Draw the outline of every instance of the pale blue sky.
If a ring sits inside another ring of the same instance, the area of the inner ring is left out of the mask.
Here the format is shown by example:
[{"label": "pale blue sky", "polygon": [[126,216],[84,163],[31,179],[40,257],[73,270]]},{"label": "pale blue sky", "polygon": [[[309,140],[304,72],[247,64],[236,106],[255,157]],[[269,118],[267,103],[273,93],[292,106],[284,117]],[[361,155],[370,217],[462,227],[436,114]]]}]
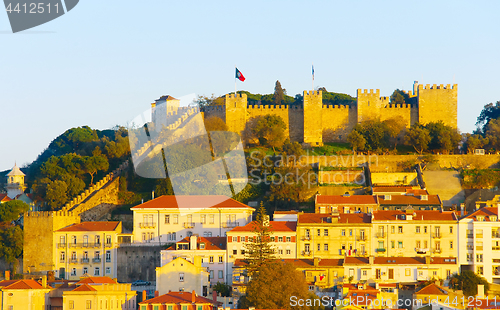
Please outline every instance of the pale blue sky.
[{"label": "pale blue sky", "polygon": [[139,113],[149,108],[149,104],[161,95],[168,94],[178,97],[189,94],[220,95],[234,90],[234,65],[248,78],[244,83],[239,82],[238,87],[254,93],[271,93],[277,78],[292,96],[311,87],[311,63],[314,62],[316,77],[315,86],[324,86],[330,91],[346,93],[355,96],[357,88],[380,88],[382,96],[389,96],[395,88],[410,90],[415,79],[424,84],[439,84],[458,83],[458,124],[461,131],[470,133],[484,104],[500,100],[500,63],[498,59],[500,48],[500,1],[379,1],[246,1],[110,1],[82,0],[73,10],[58,19],[24,32],[12,34],[6,13],[0,12],[0,92],[2,149],[0,153],[0,171],[11,168],[16,160],[18,164],[30,163],[57,136],[69,128],[86,125],[99,129],[125,124]]}]

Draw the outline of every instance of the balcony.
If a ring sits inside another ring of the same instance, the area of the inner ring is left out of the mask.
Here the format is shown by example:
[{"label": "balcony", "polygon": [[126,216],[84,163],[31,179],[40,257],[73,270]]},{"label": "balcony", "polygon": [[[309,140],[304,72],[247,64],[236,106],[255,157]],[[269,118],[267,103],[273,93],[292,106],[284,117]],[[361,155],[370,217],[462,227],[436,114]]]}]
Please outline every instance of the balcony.
[{"label": "balcony", "polygon": [[483,238],[483,234],[476,234],[476,238]]},{"label": "balcony", "polygon": [[440,248],[435,248],[435,250],[434,248],[432,252],[435,253],[439,254],[443,252],[442,251]]},{"label": "balcony", "polygon": [[97,248],[101,247],[101,244],[99,243],[90,243],[86,242],[88,243],[70,243],[68,246],[71,248]]},{"label": "balcony", "polygon": [[187,229],[193,228],[195,227],[195,223],[193,222],[184,222],[183,225],[184,228],[189,228]]},{"label": "balcony", "polygon": [[386,234],[383,232],[380,232],[376,233],[376,238],[385,238]]},{"label": "balcony", "polygon": [[92,261],[94,263],[101,263],[101,258],[93,258]]},{"label": "balcony", "polygon": [[66,247],[66,243],[58,243],[57,246],[57,248],[65,248]]},{"label": "balcony", "polygon": [[438,239],[442,238],[442,234],[438,232],[435,233],[431,236],[433,237],[431,238]]},{"label": "balcony", "polygon": [[366,241],[367,239],[368,238],[364,235],[360,235],[356,237],[356,240],[359,241]]},{"label": "balcony", "polygon": [[471,238],[472,239],[473,238],[473,234],[467,234],[467,238]]},{"label": "balcony", "polygon": [[310,256],[311,254],[311,252],[309,251],[302,251],[302,255],[306,256]]},{"label": "balcony", "polygon": [[81,261],[82,264],[86,264],[89,263],[89,259],[87,258],[82,258]]},{"label": "balcony", "polygon": [[493,252],[494,251],[496,251],[500,250],[500,247],[492,247]]},{"label": "balcony", "polygon": [[304,240],[309,241],[310,240],[310,236],[304,236],[304,238],[303,236],[301,240]]},{"label": "balcony", "polygon": [[110,258],[106,258],[106,263],[110,263],[111,261],[111,259]]},{"label": "balcony", "polygon": [[374,250],[378,253],[382,253],[386,252],[386,249],[384,248],[378,248]]},{"label": "balcony", "polygon": [[239,225],[239,223],[237,222],[223,222],[222,225],[223,228],[231,228],[238,227]]},{"label": "balcony", "polygon": [[107,248],[111,248],[112,247],[112,243],[105,243],[105,247]]},{"label": "balcony", "polygon": [[418,254],[426,254],[428,250],[427,248],[415,248],[415,250],[417,253]]},{"label": "balcony", "polygon": [[144,223],[139,223],[139,227],[144,229],[151,228],[156,228],[156,223],[152,222],[142,222]]},{"label": "balcony", "polygon": [[483,246],[476,246],[476,250],[478,251],[482,251],[483,250]]},{"label": "balcony", "polygon": [[78,263],[78,259],[76,258],[71,258],[70,261],[70,263],[74,264]]},{"label": "balcony", "polygon": [[492,232],[492,238],[500,238],[500,233],[498,232]]},{"label": "balcony", "polygon": [[467,250],[472,251],[473,251],[474,247],[471,245],[467,245]]}]

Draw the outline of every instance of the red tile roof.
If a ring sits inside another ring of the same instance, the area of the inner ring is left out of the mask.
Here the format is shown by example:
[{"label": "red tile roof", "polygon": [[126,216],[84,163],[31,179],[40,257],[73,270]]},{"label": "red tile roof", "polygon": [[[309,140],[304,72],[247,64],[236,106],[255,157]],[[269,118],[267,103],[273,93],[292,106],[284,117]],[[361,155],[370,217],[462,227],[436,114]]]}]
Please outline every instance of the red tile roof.
[{"label": "red tile roof", "polygon": [[378,200],[380,205],[431,205],[440,206],[441,202],[438,195],[427,195],[427,200],[422,200],[420,196],[402,195],[389,195],[391,199],[385,199],[385,195],[378,195]]},{"label": "red tile roof", "polygon": [[340,215],[336,216],[316,213],[305,213],[299,215],[298,220],[298,224],[311,223],[332,223],[333,221],[335,224],[338,218],[338,223],[371,223],[371,218],[368,214],[362,213],[344,213]]},{"label": "red tile roof", "polygon": [[478,216],[482,216],[484,217],[484,221],[491,221],[490,216],[497,216],[498,219],[498,208],[496,207],[484,207],[464,217],[465,218],[472,219],[477,222]]},{"label": "red tile roof", "polygon": [[81,285],[72,290],[73,291],[97,291],[96,289],[91,286],[87,284],[82,284],[84,285]]},{"label": "red tile roof", "polygon": [[[197,244],[197,249],[201,249],[200,246],[201,243],[204,243],[204,247],[205,246],[203,250],[226,250],[227,242],[227,238],[225,237],[199,237],[198,235]],[[189,244],[190,242],[190,237],[186,237],[176,243]],[[175,244],[166,249],[167,250],[176,250],[176,248]]]},{"label": "red tile roof", "polygon": [[114,284],[118,283],[114,280],[108,277],[93,277],[89,276],[87,277],[82,277],[80,281],[76,283],[77,285],[80,284]]},{"label": "red tile roof", "polygon": [[[174,304],[187,303],[192,304],[192,293],[188,292],[171,292],[139,303],[139,305],[156,304]],[[195,296],[195,303],[200,304],[221,304],[219,303],[215,303],[211,300],[204,297],[199,296]]]},{"label": "red tile roof", "polygon": [[[312,259],[280,259],[282,262],[287,263],[293,264],[296,268],[301,268],[314,267],[314,260]],[[328,267],[343,266],[343,259],[320,259],[318,265],[318,267]],[[248,262],[244,259],[237,259],[234,263],[235,268],[236,267],[244,267],[248,265]]]},{"label": "red tile roof", "polygon": [[115,231],[120,222],[116,221],[110,221],[108,222],[83,222],[78,224],[74,224],[61,229],[57,230],[58,232],[75,231]]},{"label": "red tile roof", "polygon": [[376,196],[368,195],[351,195],[347,196],[341,195],[316,195],[316,204],[343,204],[341,205],[353,204],[357,205],[364,204],[376,205],[377,201]]},{"label": "red tile roof", "polygon": [[[270,231],[275,232],[295,232],[296,230],[297,222],[293,221],[270,221],[269,223],[270,227]],[[254,221],[250,223],[244,226],[240,226],[236,227],[229,231],[230,232],[253,232],[256,225],[256,222]]]},{"label": "red tile roof", "polygon": [[420,290],[415,293],[416,294],[435,295],[448,295],[448,292],[435,284],[429,284]]},{"label": "red tile roof", "polygon": [[275,211],[274,214],[297,214],[300,212],[298,211],[290,210],[292,211]]},{"label": "red tile roof", "polygon": [[[367,306],[371,304],[373,300],[377,298],[378,290],[371,289],[363,290],[359,290],[355,289],[357,290],[349,290],[347,294],[344,298],[350,300],[352,305],[357,306]],[[363,298],[359,298],[358,296],[363,296]]]},{"label": "red tile roof", "polygon": [[408,189],[412,189],[414,187],[410,185],[406,186],[376,186],[372,187],[372,191],[374,194],[378,192],[386,192],[401,193],[405,193]]},{"label": "red tile roof", "polygon": [[43,289],[43,287],[41,284],[34,280],[2,280],[4,281],[0,281],[0,286],[4,289]]},{"label": "red tile roof", "polygon": [[0,203],[5,202],[11,201],[12,199],[7,196],[7,194],[0,194]]},{"label": "red tile roof", "polygon": [[[426,264],[426,257],[374,257],[374,265],[384,265],[388,264],[405,265]],[[430,257],[430,264],[457,264],[457,259],[453,257]],[[363,257],[345,257],[345,264],[354,265],[365,264],[369,264],[369,258]]]},{"label": "red tile roof", "polygon": [[162,209],[171,208],[178,209],[179,205],[183,208],[198,208],[202,209],[205,208],[237,208],[254,209],[229,197],[221,195],[208,195],[204,196],[200,195],[164,195],[137,206],[131,208],[131,210],[146,209]]},{"label": "red tile roof", "polygon": [[406,221],[408,220],[403,220],[399,215],[412,215],[412,221],[457,221],[458,217],[454,211],[425,210],[415,210],[411,213],[407,213],[401,210],[377,210],[373,212],[373,217],[372,221]]}]

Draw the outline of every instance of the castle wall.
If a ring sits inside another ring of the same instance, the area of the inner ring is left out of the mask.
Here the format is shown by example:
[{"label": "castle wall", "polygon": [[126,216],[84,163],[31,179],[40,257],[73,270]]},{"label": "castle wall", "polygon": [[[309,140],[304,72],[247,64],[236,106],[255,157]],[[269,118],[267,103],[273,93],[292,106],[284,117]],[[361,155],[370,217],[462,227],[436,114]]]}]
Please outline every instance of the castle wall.
[{"label": "castle wall", "polygon": [[55,266],[55,261],[57,253],[54,248],[53,231],[57,230],[76,223],[80,223],[80,217],[73,212],[56,211],[54,212],[28,212],[24,214],[24,234],[23,257],[23,273],[33,273],[44,272],[54,270]]},{"label": "castle wall", "polygon": [[364,89],[365,90],[357,89],[357,122],[359,123],[365,121],[372,120],[376,120],[380,119],[381,115],[381,109],[389,104],[390,98],[388,97],[380,97],[380,90],[378,89],[375,90],[371,89],[370,90]]},{"label": "castle wall", "polygon": [[449,83],[446,86],[433,84],[432,87],[428,84],[426,85],[418,85],[418,119],[420,123],[425,124],[442,120],[444,124],[457,129],[457,84],[453,84],[451,88]]},{"label": "castle wall", "polygon": [[381,108],[380,121],[386,121],[384,120],[394,119],[401,122],[407,128],[411,126],[412,122],[411,116],[412,112],[412,105],[408,104],[388,104]]},{"label": "castle wall", "polygon": [[304,135],[304,111],[302,106],[298,106],[294,105],[289,107],[289,115],[288,124],[290,136],[290,140],[293,142],[298,142],[302,143]]},{"label": "castle wall", "polygon": [[260,117],[267,115],[276,115],[282,118],[286,125],[286,131],[284,135],[289,136],[290,132],[289,127],[289,110],[288,106],[282,105],[248,105],[247,112],[247,121],[249,121],[249,126],[247,126],[247,131],[253,127]]},{"label": "castle wall", "polygon": [[227,126],[229,130],[241,134],[245,130],[245,126],[247,121],[247,94],[236,94],[236,98],[234,94],[227,94],[225,98],[225,121]]},{"label": "castle wall", "polygon": [[323,140],[322,138],[323,134],[322,109],[323,111],[322,98],[322,91],[304,91],[303,96],[304,118],[304,143],[308,144],[312,146],[323,145]]},{"label": "castle wall", "polygon": [[226,122],[226,113],[225,106],[220,105],[216,106],[205,107],[203,113],[202,111],[204,118],[214,117],[217,117],[221,119],[225,122]]},{"label": "castle wall", "polygon": [[346,141],[348,135],[353,128],[356,123],[356,112],[354,107],[347,105],[323,105],[321,114],[323,127],[322,137],[323,135],[323,142],[331,142]]}]

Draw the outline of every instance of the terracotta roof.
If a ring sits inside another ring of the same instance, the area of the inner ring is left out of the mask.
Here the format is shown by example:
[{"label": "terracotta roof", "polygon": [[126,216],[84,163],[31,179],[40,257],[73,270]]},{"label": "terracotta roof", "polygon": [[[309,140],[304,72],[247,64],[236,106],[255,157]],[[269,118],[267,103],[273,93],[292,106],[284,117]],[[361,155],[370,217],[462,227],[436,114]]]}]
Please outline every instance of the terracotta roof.
[{"label": "terracotta roof", "polygon": [[131,210],[144,209],[142,208],[161,209],[168,209],[166,208],[178,209],[179,205],[183,208],[197,208],[201,209],[206,208],[236,208],[255,209],[226,196],[220,195],[164,195],[131,208]]},{"label": "terracotta roof", "polygon": [[480,299],[476,298],[476,304],[475,308],[482,309],[500,309],[500,301],[497,301],[495,298],[491,299],[490,298],[486,299]]},{"label": "terracotta roof", "polygon": [[484,217],[484,221],[491,221],[490,218],[490,216],[497,216],[498,219],[498,208],[496,207],[484,207],[464,217],[465,218],[472,219],[477,222],[478,216],[482,216]]},{"label": "terracotta roof", "polygon": [[172,96],[168,95],[164,95],[162,96],[158,99],[155,101],[166,100],[179,100],[175,98]]},{"label": "terracotta roof", "polygon": [[25,175],[20,169],[17,165],[16,163],[15,165],[12,169],[6,176],[25,176]]},{"label": "terracotta roof", "polygon": [[0,194],[0,203],[3,202],[7,202],[13,200],[6,195],[8,194]]},{"label": "terracotta roof", "polygon": [[[378,290],[371,289],[363,290],[359,290],[355,289],[357,290],[349,290],[345,298],[345,299],[349,299],[354,306],[365,306],[370,305],[373,300],[377,298]],[[358,296],[363,296],[363,298],[358,298]]]},{"label": "terracotta roof", "polygon": [[[226,250],[227,242],[227,238],[225,237],[199,237],[198,235],[197,244],[197,249],[200,250],[200,244],[204,242],[204,247],[205,246],[203,250]],[[190,242],[190,237],[186,237],[181,240],[175,243],[178,244],[180,243],[185,244],[189,244]],[[167,250],[176,250],[176,248],[175,244],[166,249]]]},{"label": "terracotta roof", "polygon": [[292,211],[275,211],[274,214],[297,214],[300,212],[298,211],[290,210]]},{"label": "terracotta roof", "polygon": [[[192,293],[188,292],[171,292],[139,303],[139,305],[152,304],[172,304],[187,303],[192,304]],[[195,296],[195,303],[206,304],[221,304],[219,303],[215,303],[211,300],[200,296]]]},{"label": "terracotta roof", "polygon": [[96,289],[91,286],[87,284],[82,284],[84,285],[81,285],[72,290],[73,291],[97,291]]},{"label": "terracotta roof", "polygon": [[77,285],[80,284],[114,284],[118,283],[114,280],[108,277],[93,277],[87,276],[89,277],[82,277],[80,281],[76,283]]},{"label": "terracotta roof", "polygon": [[[374,257],[374,265],[384,265],[388,264],[405,265],[426,264],[426,257]],[[456,264],[458,260],[454,257],[430,257],[430,264]],[[345,264],[355,265],[362,264],[369,264],[369,258],[363,257],[345,257]]]},{"label": "terracotta roof", "polygon": [[437,205],[442,205],[438,195],[427,195],[427,200],[422,200],[420,196],[402,195],[390,195],[390,199],[385,200],[385,195],[378,195],[378,200],[380,205]]},{"label": "terracotta roof", "polygon": [[58,232],[73,231],[115,231],[120,222],[116,221],[109,221],[107,222],[84,222],[76,224],[71,225],[57,230]]},{"label": "terracotta roof", "polygon": [[298,220],[298,224],[309,223],[332,223],[333,221],[335,224],[338,218],[338,223],[371,223],[371,218],[368,214],[362,213],[344,213],[340,215],[336,216],[316,213],[305,213],[299,215]]},{"label": "terracotta roof", "polygon": [[415,293],[416,294],[435,295],[448,295],[448,292],[435,284],[429,284],[420,290]]},{"label": "terracotta roof", "polygon": [[414,187],[412,186],[376,186],[372,187],[372,193],[381,192],[386,192],[401,193],[405,193],[408,189],[412,189]]},{"label": "terracotta roof", "polygon": [[399,215],[412,215],[412,221],[457,221],[457,214],[453,211],[426,210],[414,210],[410,213],[400,210],[377,210],[373,212],[373,217],[372,221],[399,221],[403,222],[408,220],[403,220]]},{"label": "terracotta roof", "polygon": [[4,281],[0,281],[0,286],[4,289],[43,289],[43,287],[41,284],[34,280],[2,280]]},{"label": "terracotta roof", "polygon": [[377,204],[376,196],[368,195],[351,195],[347,196],[341,195],[316,195],[316,204],[344,204],[342,205],[351,204],[359,205],[362,204]]},{"label": "terracotta roof", "polygon": [[425,195],[429,195],[428,191],[424,189],[407,189],[406,191],[406,195],[413,194],[414,196]]},{"label": "terracotta roof", "polygon": [[[269,223],[270,227],[270,231],[275,232],[295,232],[296,230],[297,222],[293,221],[270,221]],[[256,225],[256,222],[254,221],[244,226],[240,226],[236,227],[229,231],[230,232],[253,232]]]}]

